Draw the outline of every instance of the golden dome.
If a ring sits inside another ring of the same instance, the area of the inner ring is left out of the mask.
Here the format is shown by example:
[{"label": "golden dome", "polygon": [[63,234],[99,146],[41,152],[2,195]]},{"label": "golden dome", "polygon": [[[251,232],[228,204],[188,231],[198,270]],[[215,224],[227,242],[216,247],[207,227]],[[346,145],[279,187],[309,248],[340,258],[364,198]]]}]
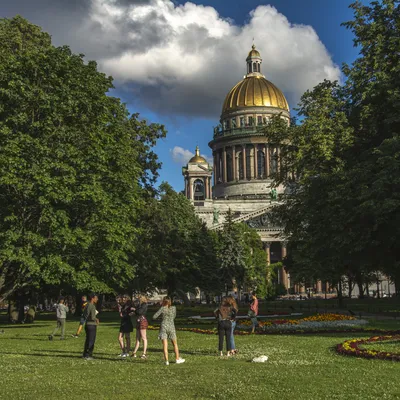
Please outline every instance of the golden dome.
[{"label": "golden dome", "polygon": [[206,163],[207,165],[207,161],[201,156],[200,156],[199,152],[199,148],[200,147],[196,146],[196,151],[195,156],[192,157],[189,161],[189,163]]},{"label": "golden dome", "polygon": [[222,113],[233,111],[235,109],[243,107],[273,107],[282,109],[289,112],[289,105],[283,93],[273,84],[261,75],[256,76],[248,76],[245,78],[232,88],[226,97],[223,106]]}]

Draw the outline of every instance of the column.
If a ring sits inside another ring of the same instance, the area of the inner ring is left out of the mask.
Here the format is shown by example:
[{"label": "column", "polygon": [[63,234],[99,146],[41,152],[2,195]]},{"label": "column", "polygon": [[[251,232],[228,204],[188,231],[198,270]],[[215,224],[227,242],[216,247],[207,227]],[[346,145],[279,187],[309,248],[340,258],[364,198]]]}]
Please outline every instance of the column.
[{"label": "column", "polygon": [[227,181],[227,158],[226,147],[224,147],[223,150],[223,182],[226,183]]},{"label": "column", "polygon": [[254,148],[250,148],[250,163],[249,161],[250,169],[250,179],[254,179],[255,174],[254,173]]},{"label": "column", "polygon": [[192,200],[194,196],[193,195],[193,191],[192,178],[189,178],[189,199]]},{"label": "column", "polygon": [[219,151],[217,151],[217,172],[216,183],[219,184],[221,179],[221,164],[220,159],[221,161],[221,155]]},{"label": "column", "polygon": [[216,185],[217,181],[217,164],[216,157],[216,153],[214,150],[213,155],[213,173],[214,181],[214,185]]},{"label": "column", "polygon": [[243,170],[244,180],[248,179],[247,178],[246,163],[246,145],[243,145],[242,156],[243,154]]},{"label": "column", "polygon": [[237,168],[236,163],[236,153],[235,146],[236,145],[232,146],[232,171],[233,181],[236,181],[236,172]]},{"label": "column", "polygon": [[254,179],[257,179],[258,177],[258,145],[256,145],[258,144],[254,145],[254,168],[255,172],[254,175]]},{"label": "column", "polygon": [[316,284],[316,290],[318,294],[322,292],[322,283],[319,279]]},{"label": "column", "polygon": [[265,170],[266,178],[268,178],[270,174],[270,163],[269,150],[269,146],[268,143],[265,147]]},{"label": "column", "polygon": [[[288,275],[284,267],[282,267],[281,272],[282,280],[281,278],[281,282],[285,287],[287,291],[289,288],[288,279]],[[282,260],[287,256],[287,252],[286,243],[284,242],[282,242],[281,247]]]}]

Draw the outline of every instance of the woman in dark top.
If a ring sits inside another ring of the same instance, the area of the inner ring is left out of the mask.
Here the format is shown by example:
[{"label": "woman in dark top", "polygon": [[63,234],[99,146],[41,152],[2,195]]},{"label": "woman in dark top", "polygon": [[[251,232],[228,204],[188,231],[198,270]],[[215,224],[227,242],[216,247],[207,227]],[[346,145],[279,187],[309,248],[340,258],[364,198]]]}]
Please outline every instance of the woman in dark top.
[{"label": "woman in dark top", "polygon": [[224,337],[225,335],[226,343],[227,356],[231,356],[231,340],[232,324],[231,319],[233,310],[226,297],[224,297],[219,308],[214,311],[215,317],[218,318],[218,326],[219,344],[219,348],[220,356],[223,356],[223,347]]},{"label": "woman in dark top", "polygon": [[[124,295],[118,299],[118,308],[121,319],[121,323],[120,328],[118,339],[121,348],[121,352],[120,356],[124,358],[129,355],[131,341],[130,338],[130,333],[133,332],[133,326],[130,315],[132,306],[130,301],[130,297],[128,295]],[[125,338],[126,345],[124,345],[124,340]]]},{"label": "woman in dark top", "polygon": [[232,296],[227,296],[227,301],[230,305],[232,309],[231,318],[231,335],[230,339],[231,347],[231,354],[233,355],[238,353],[238,350],[236,349],[234,337],[234,332],[236,325],[236,317],[238,313],[238,308],[237,303],[234,297]]},{"label": "woman in dark top", "polygon": [[136,344],[133,352],[132,357],[136,357],[136,354],[139,348],[141,338],[143,341],[143,353],[141,357],[143,359],[147,359],[147,334],[148,322],[146,316],[147,311],[148,307],[147,300],[146,296],[140,295],[137,300],[133,309],[136,319]]}]

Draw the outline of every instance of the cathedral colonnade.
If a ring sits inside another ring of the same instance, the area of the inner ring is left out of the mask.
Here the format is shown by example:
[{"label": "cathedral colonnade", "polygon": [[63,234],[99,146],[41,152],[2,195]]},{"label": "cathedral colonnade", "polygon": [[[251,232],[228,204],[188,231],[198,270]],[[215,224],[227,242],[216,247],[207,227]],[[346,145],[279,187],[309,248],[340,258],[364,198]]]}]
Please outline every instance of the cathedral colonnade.
[{"label": "cathedral colonnade", "polygon": [[280,166],[279,158],[280,156],[280,151],[279,147],[265,143],[253,143],[255,144],[229,145],[213,151],[214,185],[225,183],[242,181],[246,180],[267,179],[273,174],[279,172]]}]

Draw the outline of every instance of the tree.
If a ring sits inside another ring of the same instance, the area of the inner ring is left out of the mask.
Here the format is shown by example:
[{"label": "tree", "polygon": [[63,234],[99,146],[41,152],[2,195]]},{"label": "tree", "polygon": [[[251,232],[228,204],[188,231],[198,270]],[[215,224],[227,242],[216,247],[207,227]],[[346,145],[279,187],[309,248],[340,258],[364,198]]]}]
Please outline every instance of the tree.
[{"label": "tree", "polygon": [[144,207],[159,166],[156,156],[150,148],[165,132],[162,126],[139,121],[137,115],[130,116],[119,100],[106,94],[112,87],[112,79],[97,71],[97,64],[92,61],[85,63],[82,55],[74,55],[67,46],[57,48],[51,45],[50,36],[20,17],[0,20],[0,292],[0,296],[6,297],[25,288],[64,284],[79,290],[111,291],[114,285],[129,281],[136,275],[132,257],[140,234],[136,221],[139,211]]},{"label": "tree", "polygon": [[341,287],[344,274],[356,281],[362,295],[365,286],[377,269],[385,272],[394,279],[398,291],[400,287],[399,251],[395,241],[399,233],[399,151],[398,134],[400,126],[400,61],[398,55],[400,44],[400,3],[395,0],[372,1],[367,7],[358,1],[351,5],[354,11],[354,20],[344,24],[355,35],[354,44],[360,48],[360,55],[351,67],[344,64],[343,71],[348,79],[343,87],[327,81],[318,85],[302,97],[298,111],[303,119],[299,125],[284,126],[282,121],[274,119],[266,130],[267,136],[283,147],[280,174],[275,176],[275,184],[284,183],[288,189],[284,204],[277,207],[276,211],[285,226],[285,233],[292,247],[291,262],[291,276],[297,279],[327,279]]},{"label": "tree", "polygon": [[262,247],[262,242],[257,232],[245,224],[239,223],[234,223],[231,211],[229,209],[224,225],[222,229],[217,232],[216,239],[218,274],[220,280],[226,291],[235,286],[240,290],[246,287],[256,291],[261,297],[265,296],[267,272],[266,263],[266,257]]},{"label": "tree", "polygon": [[178,295],[187,303],[186,291],[195,292],[197,287],[209,292],[219,291],[220,285],[216,273],[216,263],[214,243],[213,237],[204,224],[196,215],[192,204],[183,194],[175,192],[168,183],[163,183],[159,189],[159,196],[149,202],[141,217],[140,223],[143,233],[135,258],[138,264],[138,275],[134,282],[134,289],[144,291],[165,287],[170,295]]}]

